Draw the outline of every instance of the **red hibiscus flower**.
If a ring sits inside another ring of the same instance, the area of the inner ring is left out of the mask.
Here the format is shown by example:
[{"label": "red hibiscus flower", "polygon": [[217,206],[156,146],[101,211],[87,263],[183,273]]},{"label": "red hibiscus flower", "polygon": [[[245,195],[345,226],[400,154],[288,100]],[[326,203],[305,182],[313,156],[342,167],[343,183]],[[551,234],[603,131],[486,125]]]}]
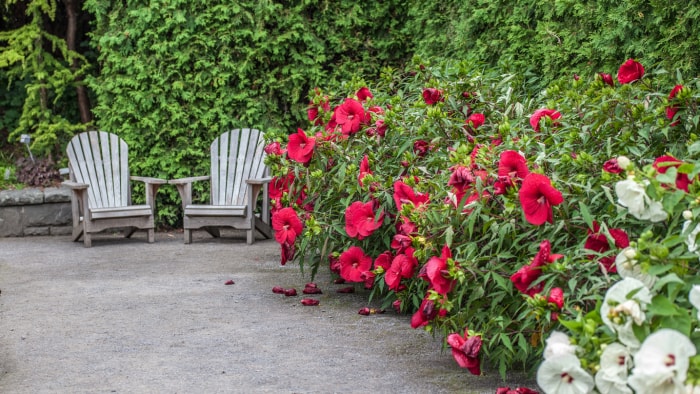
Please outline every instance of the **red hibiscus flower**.
[{"label": "red hibiscus flower", "polygon": [[289,192],[289,185],[294,179],[294,174],[290,172],[284,177],[273,177],[269,185],[269,198],[273,200],[280,200],[285,192]]},{"label": "red hibiscus flower", "polygon": [[[584,248],[599,253],[605,253],[611,249],[607,238],[605,234],[601,232],[600,225],[594,221],[593,224],[593,229],[588,229],[588,236],[584,245]],[[629,246],[629,240],[628,236],[624,230],[615,228],[607,230],[614,240],[615,247],[622,249]],[[615,256],[607,256],[600,259],[599,260],[607,272],[616,273],[617,271],[615,265]],[[588,255],[587,257],[592,260],[597,256],[594,255]]]},{"label": "red hibiscus flower", "polygon": [[335,122],[341,126],[342,135],[351,135],[359,131],[362,123],[366,121],[366,113],[361,103],[353,99],[347,98],[345,102],[336,108],[334,113],[335,115]]},{"label": "red hibiscus flower", "polygon": [[414,146],[413,147],[414,153],[420,157],[424,157],[430,150],[431,148],[428,142],[424,140],[418,140],[414,142]]},{"label": "red hibiscus flower", "polygon": [[295,134],[290,134],[287,149],[287,153],[290,159],[305,165],[309,163],[313,155],[315,144],[315,137],[308,137],[300,127]]},{"label": "red hibiscus flower", "polygon": [[525,179],[530,172],[526,160],[518,151],[508,150],[501,153],[498,168],[498,177],[507,177],[511,179],[519,178],[520,180]]},{"label": "red hibiscus flower", "polygon": [[431,257],[425,265],[425,272],[427,279],[433,290],[442,295],[445,296],[454,288],[456,282],[457,281],[449,277],[449,274],[447,260],[452,258],[451,251],[447,245],[445,245],[442,250],[440,257]]},{"label": "red hibiscus flower", "polygon": [[264,147],[264,152],[269,155],[273,155],[280,156],[285,154],[286,150],[282,149],[280,143],[276,141],[269,144]]},{"label": "red hibiscus flower", "polygon": [[411,238],[407,235],[401,234],[395,234],[390,245],[392,249],[396,250],[398,254],[403,253],[407,248],[411,246],[412,242]]},{"label": "red hibiscus flower", "polygon": [[369,166],[368,156],[364,155],[362,161],[361,159],[358,180],[360,187],[364,186],[362,181],[365,176],[369,174],[373,174]]},{"label": "red hibiscus flower", "polygon": [[465,125],[469,127],[474,130],[475,130],[481,126],[485,122],[485,118],[484,114],[479,113],[475,113],[471,115],[470,115],[465,122]]},{"label": "red hibiscus flower", "polygon": [[412,188],[401,181],[396,181],[393,186],[394,190],[393,198],[396,204],[398,211],[401,211],[403,204],[409,203],[413,204],[414,207],[418,207],[424,204],[429,202],[429,196],[427,193],[423,193],[415,192]]},{"label": "red hibiscus flower", "polygon": [[451,347],[453,357],[460,367],[468,369],[473,375],[481,375],[479,354],[482,344],[481,337],[477,336],[470,337],[467,330],[465,329],[464,337],[457,333],[453,333],[447,336],[447,342]]},{"label": "red hibiscus flower", "polygon": [[415,329],[421,327],[425,326],[430,323],[433,319],[439,316],[442,317],[446,316],[448,310],[441,308],[437,308],[434,301],[428,298],[427,294],[417,311],[412,315],[411,322],[411,327]]},{"label": "red hibiscus flower", "polygon": [[519,387],[515,389],[511,389],[510,387],[501,387],[497,389],[495,394],[540,394],[536,391],[525,387]]},{"label": "red hibiscus flower", "polygon": [[603,165],[603,170],[609,173],[618,174],[622,171],[622,167],[621,169],[619,165],[616,158],[614,158],[607,160]]},{"label": "red hibiscus flower", "polygon": [[511,275],[510,280],[519,291],[530,296],[541,292],[543,288],[543,283],[540,283],[533,287],[530,286],[540,277],[542,267],[555,261],[564,256],[559,254],[551,254],[551,243],[547,240],[543,240],[540,245],[538,252],[531,262],[531,263],[522,267],[515,273]]},{"label": "red hibiscus flower", "polygon": [[519,192],[519,198],[527,221],[534,225],[541,225],[546,222],[553,223],[552,205],[560,205],[563,201],[562,193],[553,187],[549,178],[544,175],[536,173],[531,173],[525,177]]},{"label": "red hibiscus flower", "polygon": [[278,243],[282,244],[286,243],[291,245],[295,243],[296,237],[302,233],[303,225],[296,212],[293,208],[288,207],[279,210],[272,216],[272,226],[275,232],[275,238]]},{"label": "red hibiscus flower", "polygon": [[558,287],[551,289],[548,297],[547,298],[547,302],[555,304],[558,309],[562,309],[564,304],[564,294],[562,289]]},{"label": "red hibiscus flower", "polygon": [[452,172],[448,182],[448,185],[453,187],[456,194],[460,194],[463,196],[468,188],[474,183],[476,179],[473,173],[469,168],[459,165],[458,165],[451,168]]},{"label": "red hibiscus flower", "polygon": [[[530,118],[530,125],[537,133],[540,129],[540,122],[543,117],[550,119],[553,121],[561,118],[561,114],[556,110],[543,108],[536,110]],[[556,125],[556,123],[553,124]]]},{"label": "red hibiscus flower", "polygon": [[413,277],[415,269],[418,264],[417,260],[413,256],[413,248],[408,247],[403,254],[399,254],[393,258],[391,265],[385,274],[384,278],[386,283],[390,289],[397,292],[402,290],[406,287],[400,284],[402,279]]},{"label": "red hibiscus flower", "polygon": [[607,73],[598,73],[598,75],[604,83],[612,87],[614,87],[614,82],[611,75]]},{"label": "red hibiscus flower", "polygon": [[360,247],[353,246],[341,254],[339,259],[340,263],[340,276],[348,282],[363,282],[362,273],[371,269],[372,262],[372,258],[366,255]]},{"label": "red hibiscus flower", "polygon": [[[666,173],[669,167],[673,167],[678,168],[683,162],[670,155],[666,155],[658,158],[654,161],[653,166],[659,173],[664,174]],[[686,173],[677,173],[676,180],[676,187],[681,190],[688,192],[688,187],[691,182]]]},{"label": "red hibiscus flower", "polygon": [[368,98],[372,98],[374,97],[370,90],[366,87],[362,87],[357,91],[356,95],[359,101],[362,102],[366,101]]},{"label": "red hibiscus flower", "polygon": [[387,271],[390,267],[394,256],[393,255],[391,251],[386,251],[377,256],[377,257],[374,262],[374,268],[375,270],[380,267],[381,267],[383,271]]},{"label": "red hibiscus flower", "polygon": [[382,225],[384,216],[383,212],[377,217],[373,207],[374,203],[372,201],[365,203],[357,201],[351,204],[345,211],[345,230],[349,237],[361,240],[369,236]]},{"label": "red hibiscus flower", "polygon": [[437,89],[433,88],[424,88],[422,95],[424,100],[427,105],[433,105],[444,100],[443,94],[442,90]]},{"label": "red hibiscus flower", "polygon": [[[666,108],[665,113],[666,111],[666,116],[669,120],[673,120],[675,116],[679,109],[679,107],[673,105]],[[683,85],[676,85],[671,91],[668,97],[669,101],[674,99],[679,92],[683,89]],[[679,120],[671,123],[671,126],[676,126],[679,124]]]},{"label": "red hibiscus flower", "polygon": [[621,65],[618,71],[617,77],[619,84],[625,84],[633,82],[642,78],[645,72],[644,67],[639,63],[633,59],[629,59]]}]

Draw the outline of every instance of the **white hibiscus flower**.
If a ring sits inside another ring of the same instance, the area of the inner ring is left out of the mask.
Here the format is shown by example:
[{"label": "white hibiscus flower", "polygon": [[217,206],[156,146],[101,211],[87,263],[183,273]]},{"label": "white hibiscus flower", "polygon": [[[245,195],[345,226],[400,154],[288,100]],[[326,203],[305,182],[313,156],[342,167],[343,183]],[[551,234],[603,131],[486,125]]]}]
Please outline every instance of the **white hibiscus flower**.
[{"label": "white hibiscus flower", "polygon": [[661,329],[647,337],[634,357],[634,367],[628,381],[629,385],[635,390],[636,394],[685,394],[685,383],[690,358],[696,354],[695,346],[686,335],[671,329]]},{"label": "white hibiscus flower", "polygon": [[[633,278],[625,278],[609,288],[605,296],[600,312],[603,323],[616,333],[620,342],[634,350],[638,348],[640,344],[633,331],[633,324],[641,325],[645,321],[646,317],[644,312],[652,297],[650,292],[643,282]],[[628,298],[628,295],[634,291],[637,291],[634,295]]]},{"label": "white hibiscus flower", "polygon": [[556,356],[544,360],[537,372],[537,383],[545,394],[587,394],[592,392],[594,387],[594,380],[580,365],[580,361],[575,355],[569,354],[565,354]]},{"label": "white hibiscus flower", "polygon": [[629,213],[638,219],[643,220],[648,220],[652,222],[658,222],[666,220],[669,215],[663,210],[663,206],[657,201],[653,200],[647,195],[645,190],[649,182],[645,181],[641,184],[632,179],[627,179],[622,181],[617,182],[615,186],[615,190],[618,197],[618,203],[628,209]]}]

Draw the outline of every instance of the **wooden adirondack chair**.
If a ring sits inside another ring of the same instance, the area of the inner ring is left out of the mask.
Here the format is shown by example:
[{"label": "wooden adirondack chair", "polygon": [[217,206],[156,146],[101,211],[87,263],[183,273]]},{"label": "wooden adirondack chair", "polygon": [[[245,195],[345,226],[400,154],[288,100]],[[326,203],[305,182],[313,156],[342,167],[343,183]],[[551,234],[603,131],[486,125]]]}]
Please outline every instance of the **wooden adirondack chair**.
[{"label": "wooden adirondack chair", "polygon": [[[125,237],[130,237],[138,228],[147,230],[149,243],[154,242],[154,212],[155,196],[159,186],[168,182],[162,179],[130,176],[128,164],[128,148],[126,143],[116,135],[102,131],[92,131],[79,134],[73,137],[67,147],[70,171],[70,181],[63,182],[72,192],[73,240],[78,241],[82,235],[85,247],[91,247],[91,234],[111,228],[126,228]],[[146,190],[146,205],[131,205],[131,195],[130,180],[145,182]]]},{"label": "wooden adirondack chair", "polygon": [[[246,231],[247,244],[254,243],[256,229],[267,238],[272,238],[269,207],[268,186],[271,178],[267,176],[267,168],[264,162],[265,155],[263,133],[255,129],[234,129],[221,135],[213,141],[210,148],[211,168],[210,175],[170,180],[169,183],[175,185],[180,193],[184,214],[183,222],[184,232],[184,241],[187,245],[192,242],[192,230],[202,228],[215,237],[220,237],[219,227],[228,227]],[[211,196],[209,205],[192,204],[192,182],[211,180]],[[256,215],[256,201],[261,190],[263,192],[262,205],[259,215]]]}]

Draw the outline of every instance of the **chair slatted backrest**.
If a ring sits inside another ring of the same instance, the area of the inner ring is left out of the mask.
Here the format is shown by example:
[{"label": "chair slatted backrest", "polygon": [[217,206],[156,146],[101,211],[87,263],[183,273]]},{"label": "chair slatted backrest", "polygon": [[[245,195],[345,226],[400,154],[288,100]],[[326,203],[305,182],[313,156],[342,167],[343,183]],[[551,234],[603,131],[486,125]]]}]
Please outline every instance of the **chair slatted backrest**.
[{"label": "chair slatted backrest", "polygon": [[211,195],[212,205],[245,205],[247,201],[247,186],[245,182],[248,179],[262,178],[265,174],[266,167],[264,163],[265,154],[263,133],[255,129],[234,129],[219,136],[211,145]]},{"label": "chair slatted backrest", "polygon": [[79,134],[73,137],[67,147],[67,151],[70,167],[71,179],[76,182],[89,184],[88,193],[89,205],[93,208],[120,207],[130,205],[129,190],[128,150],[127,144],[116,135],[102,131],[91,131]]}]

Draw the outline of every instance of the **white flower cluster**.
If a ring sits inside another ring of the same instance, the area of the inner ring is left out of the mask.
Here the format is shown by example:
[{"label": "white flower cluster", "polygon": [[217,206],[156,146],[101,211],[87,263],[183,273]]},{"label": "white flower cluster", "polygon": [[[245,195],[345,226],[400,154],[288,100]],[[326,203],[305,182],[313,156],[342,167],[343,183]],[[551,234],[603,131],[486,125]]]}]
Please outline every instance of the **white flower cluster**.
[{"label": "white flower cluster", "polygon": [[[682,394],[700,392],[700,388],[685,384],[690,358],[696,355],[696,348],[687,336],[673,329],[663,328],[652,333],[640,343],[633,332],[633,325],[642,325],[646,320],[645,309],[651,302],[652,292],[643,281],[628,276],[610,288],[606,294],[601,310],[601,316],[604,324],[617,334],[618,341],[605,346],[601,354],[599,368],[594,377],[581,367],[581,363],[577,355],[577,348],[571,344],[567,335],[560,332],[553,332],[547,342],[544,354],[544,360],[537,372],[537,383],[546,394],[586,394],[590,393],[613,394],[655,394],[659,393]],[[692,305],[699,310],[697,318],[700,319],[700,285],[695,285],[691,290],[688,297]],[[628,252],[626,257],[633,258],[632,254]]]}]

